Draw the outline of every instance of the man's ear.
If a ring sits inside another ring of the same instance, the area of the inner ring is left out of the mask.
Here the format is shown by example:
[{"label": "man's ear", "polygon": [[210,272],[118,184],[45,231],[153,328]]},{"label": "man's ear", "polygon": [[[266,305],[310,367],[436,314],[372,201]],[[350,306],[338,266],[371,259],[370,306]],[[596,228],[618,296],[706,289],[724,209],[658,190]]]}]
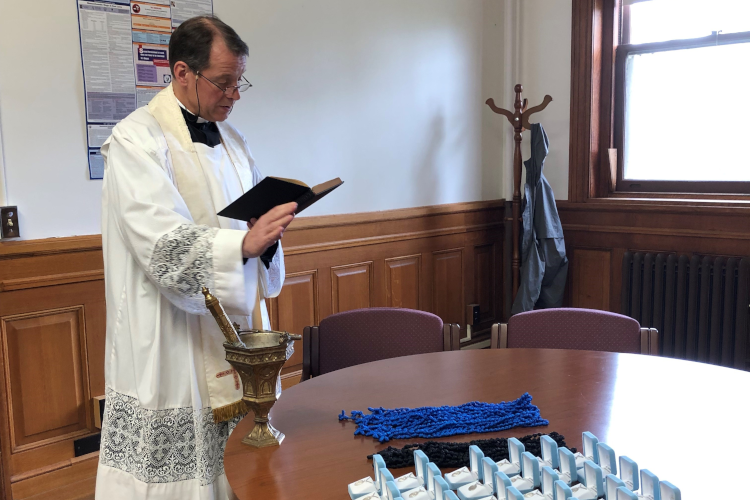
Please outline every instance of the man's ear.
[{"label": "man's ear", "polygon": [[182,61],[178,61],[174,66],[173,71],[173,80],[175,84],[181,86],[179,87],[187,88],[191,80],[197,77],[190,69],[187,64]]}]

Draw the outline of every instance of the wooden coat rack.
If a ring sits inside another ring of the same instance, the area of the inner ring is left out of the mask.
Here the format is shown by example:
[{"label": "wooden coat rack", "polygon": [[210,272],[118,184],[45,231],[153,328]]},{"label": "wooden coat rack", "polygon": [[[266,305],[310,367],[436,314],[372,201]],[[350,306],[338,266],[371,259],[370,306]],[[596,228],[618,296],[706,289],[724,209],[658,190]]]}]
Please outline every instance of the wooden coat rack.
[{"label": "wooden coat rack", "polygon": [[512,236],[513,240],[512,251],[512,300],[514,301],[519,287],[521,258],[520,253],[520,238],[521,216],[520,212],[522,160],[521,146],[522,138],[522,132],[531,128],[529,117],[533,114],[544,110],[553,99],[550,95],[545,95],[542,103],[534,107],[527,109],[528,99],[522,99],[521,95],[523,90],[522,85],[518,84],[514,87],[515,93],[514,112],[496,106],[492,98],[487,99],[486,104],[496,113],[504,115],[514,128],[514,137],[515,143],[513,168],[514,166],[514,187],[512,203]]}]

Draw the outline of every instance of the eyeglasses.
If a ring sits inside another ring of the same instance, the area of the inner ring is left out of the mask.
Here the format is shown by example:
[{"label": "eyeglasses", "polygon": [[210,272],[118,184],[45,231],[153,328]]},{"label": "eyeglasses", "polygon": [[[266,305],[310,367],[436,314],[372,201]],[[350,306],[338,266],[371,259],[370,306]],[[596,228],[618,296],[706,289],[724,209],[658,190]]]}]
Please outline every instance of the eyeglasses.
[{"label": "eyeglasses", "polygon": [[203,78],[212,84],[218,89],[222,91],[227,97],[233,97],[235,90],[243,92],[253,86],[246,79],[243,74],[240,79],[239,85],[233,86],[222,86],[208,78],[200,72],[196,72],[196,75]]}]

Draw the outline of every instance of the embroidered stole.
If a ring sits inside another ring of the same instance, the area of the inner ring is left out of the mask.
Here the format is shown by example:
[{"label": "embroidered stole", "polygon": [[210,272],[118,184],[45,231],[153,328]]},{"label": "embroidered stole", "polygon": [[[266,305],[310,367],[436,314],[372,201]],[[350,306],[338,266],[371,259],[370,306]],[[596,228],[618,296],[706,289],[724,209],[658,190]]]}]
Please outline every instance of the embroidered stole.
[{"label": "embroidered stole", "polygon": [[[215,205],[206,186],[205,173],[171,85],[155,95],[148,105],[149,111],[156,119],[165,137],[171,159],[175,183],[195,223],[216,228],[220,227]],[[247,408],[242,399],[242,389],[237,375],[226,360],[223,345],[225,338],[210,314],[207,318],[200,317],[201,341],[206,371],[205,375],[215,423],[225,421],[247,413]],[[229,124],[217,123],[222,140],[230,159],[235,166],[242,165],[239,161],[243,154],[243,137]],[[258,291],[256,295],[251,328],[264,329],[263,321],[262,306]]]}]

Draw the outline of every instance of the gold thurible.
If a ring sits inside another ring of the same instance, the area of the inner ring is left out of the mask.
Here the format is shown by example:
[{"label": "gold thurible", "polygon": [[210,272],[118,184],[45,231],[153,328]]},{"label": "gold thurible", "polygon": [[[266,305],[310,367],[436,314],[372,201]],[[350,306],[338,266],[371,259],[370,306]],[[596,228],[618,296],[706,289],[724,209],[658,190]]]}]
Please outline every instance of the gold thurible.
[{"label": "gold thurible", "polygon": [[281,394],[280,374],[282,367],[294,352],[294,340],[301,340],[301,336],[282,332],[259,330],[240,330],[239,325],[233,325],[219,301],[205,286],[202,291],[206,299],[206,304],[227,340],[224,344],[227,362],[237,371],[242,381],[243,396],[242,401],[255,415],[254,426],[249,434],[241,441],[245,444],[255,447],[278,446],[285,438],[284,434],[271,425],[269,412]]}]

